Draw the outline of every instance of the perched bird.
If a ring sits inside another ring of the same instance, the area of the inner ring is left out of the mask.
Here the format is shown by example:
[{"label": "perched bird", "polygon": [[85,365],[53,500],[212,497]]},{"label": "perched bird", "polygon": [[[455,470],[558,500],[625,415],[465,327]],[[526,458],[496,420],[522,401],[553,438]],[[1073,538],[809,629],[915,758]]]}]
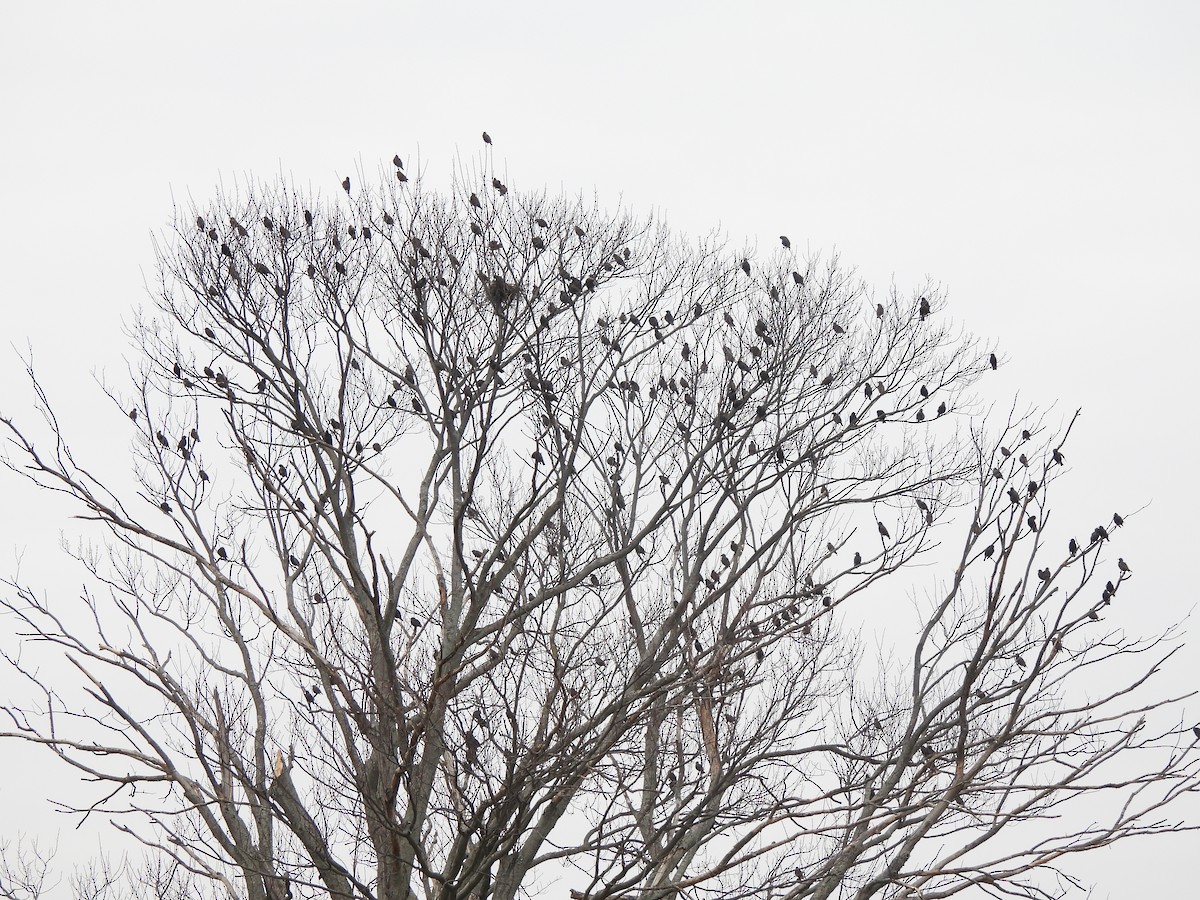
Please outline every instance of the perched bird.
[{"label": "perched bird", "polygon": [[485,130],[482,134],[482,138],[485,144],[492,145],[493,142],[491,137]]},{"label": "perched bird", "polygon": [[995,545],[993,544],[986,547],[983,552],[983,559],[990,559],[994,555],[995,549]]},{"label": "perched bird", "polygon": [[853,560],[853,563],[855,567],[861,566],[862,562],[862,557],[860,552],[855,552]]},{"label": "perched bird", "polygon": [[1030,514],[1027,518],[1027,523],[1030,529],[1035,532],[1037,531],[1037,521],[1034,515]]},{"label": "perched bird", "polygon": [[923,320],[928,317],[931,311],[930,305],[928,301],[925,297],[921,297],[919,303],[919,315],[922,321]]},{"label": "perched bird", "polygon": [[747,259],[744,257],[741,263],[741,268],[743,272],[747,275],[751,275],[751,265]]},{"label": "perched bird", "polygon": [[937,414],[940,416],[945,414],[947,410],[947,407],[944,401],[938,405]]},{"label": "perched bird", "polygon": [[1131,572],[1131,570],[1127,563],[1122,558],[1118,558],[1118,568],[1120,572],[1127,574]]},{"label": "perched bird", "polygon": [[1070,556],[1075,556],[1078,552],[1079,548],[1076,540],[1073,538],[1069,540],[1068,548]]},{"label": "perched bird", "polygon": [[786,249],[791,249],[791,243],[788,237],[784,235],[780,235],[780,239],[782,246]]},{"label": "perched bird", "polygon": [[403,169],[403,164],[402,160],[397,153],[396,155],[393,156],[393,164],[398,168]]},{"label": "perched bird", "polygon": [[1123,517],[1116,513],[1114,513],[1113,518],[1113,524],[1117,527],[1122,527],[1124,523]]},{"label": "perched bird", "polygon": [[1064,456],[1059,449],[1055,448],[1052,452],[1052,458],[1053,462],[1059,465],[1064,465]]},{"label": "perched bird", "polygon": [[1027,664],[1023,657],[1019,653],[1014,655],[1014,660],[1020,668],[1026,668]]},{"label": "perched bird", "polygon": [[883,306],[881,303],[877,303],[876,308],[876,312],[877,318],[883,319],[885,311]]},{"label": "perched bird", "polygon": [[803,276],[797,271],[792,271],[792,277],[795,284],[802,287],[804,286],[805,280]]},{"label": "perched bird", "polygon": [[1008,491],[1008,497],[1010,501],[1014,504],[1020,504],[1020,496],[1015,488],[1010,487]]},{"label": "perched bird", "polygon": [[129,411],[128,415],[131,421],[136,423],[138,416],[138,410],[135,408]]},{"label": "perched bird", "polygon": [[881,522],[877,521],[877,525],[878,531],[882,538],[886,539],[890,538],[890,534],[888,530],[885,525]]},{"label": "perched bird", "polygon": [[998,360],[995,353],[991,353],[989,357],[989,363],[992,369],[995,370],[998,368]]},{"label": "perched bird", "polygon": [[346,193],[349,194],[351,190],[351,184],[350,179],[347,175],[343,180],[341,184]]}]

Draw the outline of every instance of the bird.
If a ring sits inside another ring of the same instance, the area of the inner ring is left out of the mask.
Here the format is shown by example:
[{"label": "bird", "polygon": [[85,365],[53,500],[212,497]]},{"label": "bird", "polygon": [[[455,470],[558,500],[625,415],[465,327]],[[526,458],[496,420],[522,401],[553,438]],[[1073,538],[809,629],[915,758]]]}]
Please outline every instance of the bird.
[{"label": "bird", "polygon": [[475,192],[471,192],[469,199],[470,206],[477,208],[481,208],[482,205],[477,194]]},{"label": "bird", "polygon": [[1119,513],[1114,513],[1113,518],[1113,524],[1117,527],[1122,527],[1124,523],[1123,517],[1118,514]]},{"label": "bird", "polygon": [[1035,532],[1037,531],[1037,521],[1034,515],[1030,514],[1027,518],[1027,523],[1030,529]]},{"label": "bird", "polygon": [[135,407],[129,411],[128,415],[131,421],[136,423],[138,416],[138,411]]},{"label": "bird", "polygon": [[998,360],[995,353],[991,353],[989,357],[989,363],[992,369],[994,370],[998,369]]},{"label": "bird", "polygon": [[350,179],[348,176],[343,179],[341,183],[343,188],[348,195],[351,189],[351,184]]},{"label": "bird", "polygon": [[791,243],[789,239],[786,235],[780,235],[780,239],[782,246],[786,249],[791,249]]},{"label": "bird", "polygon": [[167,514],[171,514],[171,506],[167,501],[163,501],[160,505],[160,509]]},{"label": "bird", "polygon": [[945,414],[947,410],[947,407],[944,401],[938,405],[937,414],[940,416]]},{"label": "bird", "polygon": [[1109,536],[1106,530],[1103,526],[1097,526],[1092,533],[1091,538],[1091,542],[1107,540]]},{"label": "bird", "polygon": [[403,163],[401,157],[397,154],[393,156],[393,163],[396,168],[403,169]]},{"label": "bird", "polygon": [[1125,562],[1123,558],[1118,558],[1118,568],[1120,572],[1127,574],[1131,572],[1129,565]]},{"label": "bird", "polygon": [[1197,740],[1200,740],[1200,724],[1191,728]]},{"label": "bird", "polygon": [[805,282],[804,277],[798,271],[792,271],[792,278],[796,285],[803,287]]},{"label": "bird", "polygon": [[882,303],[877,303],[876,308],[876,312],[877,318],[883,319],[885,311]]},{"label": "bird", "polygon": [[1059,449],[1055,448],[1052,452],[1052,458],[1053,462],[1059,465],[1064,465],[1064,456]]},{"label": "bird", "polygon": [[1025,668],[1027,664],[1023,657],[1019,653],[1014,655],[1014,660],[1020,668]]},{"label": "bird", "polygon": [[1007,494],[1010,501],[1014,504],[1020,504],[1020,496],[1015,488],[1010,487]]},{"label": "bird", "polygon": [[854,555],[853,562],[855,567],[861,566],[862,562],[862,558],[861,553],[856,551]]},{"label": "bird", "polygon": [[1077,554],[1079,549],[1077,541],[1074,538],[1070,539],[1068,546],[1069,555],[1073,557]]},{"label": "bird", "polygon": [[886,539],[890,538],[890,534],[888,530],[885,525],[881,522],[877,522],[878,531],[882,538]]},{"label": "bird", "polygon": [[929,302],[925,297],[921,297],[919,303],[919,315],[921,320],[924,320],[929,315],[931,310]]},{"label": "bird", "polygon": [[485,131],[482,134],[482,138],[485,144],[490,145],[493,143],[491,136]]},{"label": "bird", "polygon": [[986,547],[983,552],[983,559],[990,559],[994,555],[995,549],[995,545],[991,544]]},{"label": "bird", "polygon": [[740,266],[743,272],[748,276],[751,274],[751,264],[747,258],[743,258]]}]

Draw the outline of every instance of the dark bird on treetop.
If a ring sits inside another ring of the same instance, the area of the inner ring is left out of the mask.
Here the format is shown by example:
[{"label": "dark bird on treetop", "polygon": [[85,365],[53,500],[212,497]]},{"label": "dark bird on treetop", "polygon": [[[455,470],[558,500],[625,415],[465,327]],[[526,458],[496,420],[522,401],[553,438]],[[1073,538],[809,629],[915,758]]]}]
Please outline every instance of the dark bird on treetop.
[{"label": "dark bird on treetop", "polygon": [[833,333],[840,335],[845,333],[845,328],[839,324],[835,322],[832,326]]},{"label": "dark bird on treetop", "polygon": [[349,194],[351,189],[350,179],[348,176],[343,179],[342,184],[343,189]]},{"label": "dark bird on treetop", "polygon": [[130,410],[128,414],[131,421],[136,422],[138,417],[138,410],[135,408]]},{"label": "dark bird on treetop", "polygon": [[939,416],[946,414],[947,408],[945,402],[939,404],[937,412]]},{"label": "dark bird on treetop", "polygon": [[854,555],[853,563],[856,568],[862,564],[862,558],[861,553],[856,551]]},{"label": "dark bird on treetop", "polygon": [[995,370],[998,368],[998,360],[995,353],[991,353],[989,357],[989,362],[992,369]]},{"label": "dark bird on treetop", "polygon": [[507,187],[497,178],[493,177],[492,182],[493,188],[499,192],[503,196],[507,194]]},{"label": "dark bird on treetop", "polygon": [[1123,518],[1118,514],[1114,512],[1113,518],[1113,522],[1116,527],[1122,527],[1124,522]]},{"label": "dark bird on treetop", "polygon": [[1010,487],[1008,491],[1008,497],[1012,503],[1019,504],[1020,500],[1020,496],[1015,488]]},{"label": "dark bird on treetop", "polygon": [[1118,558],[1118,568],[1120,572],[1125,573],[1130,573],[1131,570],[1127,563],[1122,558]]},{"label": "dark bird on treetop", "polygon": [[925,385],[922,385],[919,390],[920,396],[924,399],[928,399],[929,395],[929,391]]},{"label": "dark bird on treetop", "polygon": [[1028,485],[1028,492],[1031,496],[1035,495],[1038,489],[1038,483],[1035,481],[1030,481]]},{"label": "dark bird on treetop", "polygon": [[490,135],[485,131],[482,134],[482,138],[485,144],[491,145],[493,143]]},{"label": "dark bird on treetop", "polygon": [[876,311],[877,318],[883,318],[885,311],[883,305],[877,302]]},{"label": "dark bird on treetop", "polygon": [[1075,556],[1078,552],[1078,545],[1076,540],[1074,538],[1070,539],[1068,546],[1070,556]]},{"label": "dark bird on treetop", "polygon": [[925,297],[921,297],[919,303],[919,314],[921,319],[924,320],[930,313],[930,305],[928,301]]},{"label": "dark bird on treetop", "polygon": [[403,168],[403,163],[401,158],[397,154],[393,156],[393,164],[398,168]]},{"label": "dark bird on treetop", "polygon": [[751,266],[747,258],[743,258],[741,264],[741,268],[746,275],[751,275]]},{"label": "dark bird on treetop", "polygon": [[788,237],[784,235],[780,235],[780,239],[782,246],[786,249],[791,249],[791,243]]},{"label": "dark bird on treetop", "polygon": [[798,271],[793,271],[792,276],[795,283],[800,286],[804,286],[804,278]]},{"label": "dark bird on treetop", "polygon": [[925,414],[923,409],[919,409],[915,416],[916,422],[922,422],[925,418]]},{"label": "dark bird on treetop", "polygon": [[573,227],[573,231],[576,236],[580,238],[584,237],[586,233],[584,229],[578,224]]},{"label": "dark bird on treetop", "polygon": [[477,208],[481,208],[481,203],[476,193],[472,192],[469,198],[469,202],[471,206]]},{"label": "dark bird on treetop", "polygon": [[993,544],[986,547],[983,552],[983,559],[990,559],[994,554],[995,549],[995,545]]},{"label": "dark bird on treetop", "polygon": [[1059,449],[1055,448],[1052,452],[1052,461],[1059,465],[1063,465],[1064,461],[1064,456]]},{"label": "dark bird on treetop", "polygon": [[1091,537],[1092,542],[1102,541],[1108,539],[1108,534],[1106,530],[1103,526],[1098,526],[1093,530]]},{"label": "dark bird on treetop", "polygon": [[1036,517],[1032,514],[1027,517],[1027,523],[1032,531],[1037,532],[1037,524]]},{"label": "dark bird on treetop", "polygon": [[877,522],[877,525],[879,533],[884,539],[890,538],[890,534],[885,525],[881,522]]}]

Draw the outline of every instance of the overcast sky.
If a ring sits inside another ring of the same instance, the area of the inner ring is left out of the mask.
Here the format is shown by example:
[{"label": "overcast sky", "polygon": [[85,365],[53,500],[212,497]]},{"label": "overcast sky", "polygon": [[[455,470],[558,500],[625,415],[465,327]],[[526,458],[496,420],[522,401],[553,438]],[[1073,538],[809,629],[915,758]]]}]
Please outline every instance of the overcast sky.
[{"label": "overcast sky", "polygon": [[[934,278],[949,289],[948,316],[995,342],[1004,361],[996,390],[1084,417],[1067,450],[1073,474],[1056,488],[1058,517],[1078,519],[1082,534],[1117,510],[1132,514],[1118,548],[1137,573],[1127,588],[1131,628],[1152,630],[1193,611],[1197,444],[1195,401],[1200,285],[1200,4],[1193,2],[818,3],[492,2],[78,2],[7,3],[0,19],[0,303],[0,408],[21,410],[20,365],[9,345],[31,344],[72,431],[98,421],[92,372],[122,372],[123,323],[143,300],[152,269],[151,237],[181,204],[207,201],[220,183],[281,174],[331,194],[344,174],[375,172],[394,152],[443,186],[456,159],[475,160],[486,128],[513,189],[558,188],[664,218],[677,232],[725,231],[734,244],[772,248],[782,232],[799,248],[837,252],[881,290]],[[1195,835],[1116,848],[1076,870],[1101,882],[1096,897],[1181,896],[1193,887]],[[60,518],[17,508],[29,497],[1,480],[0,565],[10,575],[15,552],[31,577],[53,569]],[[39,767],[17,777],[29,758],[0,744],[0,804],[21,803],[32,826],[49,833],[64,824],[39,813],[38,801],[59,786]],[[1178,691],[1200,686],[1199,638],[1169,674]]]}]

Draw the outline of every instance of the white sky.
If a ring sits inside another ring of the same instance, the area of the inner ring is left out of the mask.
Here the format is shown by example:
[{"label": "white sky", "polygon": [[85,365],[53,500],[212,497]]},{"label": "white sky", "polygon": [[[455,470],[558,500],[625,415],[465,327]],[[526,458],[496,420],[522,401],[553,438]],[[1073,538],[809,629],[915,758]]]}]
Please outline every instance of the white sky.
[{"label": "white sky", "polygon": [[[997,381],[1029,403],[1086,413],[1067,450],[1074,474],[1057,488],[1058,518],[1078,520],[1081,535],[1113,513],[1147,506],[1120,534],[1119,550],[1138,575],[1122,592],[1132,628],[1153,629],[1192,610],[1197,448],[1194,395],[1200,300],[1200,4],[1193,2],[820,3],[545,2],[89,2],[7,3],[0,20],[0,410],[24,409],[19,365],[7,345],[32,343],[71,429],[85,433],[97,407],[91,372],[122,373],[122,322],[145,297],[144,280],[152,274],[150,234],[167,222],[173,202],[206,201],[220,181],[285,173],[328,193],[346,173],[374,173],[395,152],[445,186],[453,159],[475,160],[486,127],[513,188],[560,187],[665,218],[678,232],[726,231],[734,243],[771,248],[782,231],[800,248],[838,252],[882,291],[894,279],[905,290],[928,274],[950,288],[950,316],[997,343],[1005,364]],[[1191,837],[1126,845],[1076,870],[1102,881],[1096,896],[1182,896],[1191,886]],[[0,567],[11,574],[14,548],[31,578],[54,568],[60,517],[18,508],[31,496],[0,480]],[[40,830],[56,826],[35,805],[61,771],[23,770],[29,757],[0,744],[0,804],[19,802]],[[1167,676],[1181,692],[1200,685],[1200,635]],[[124,441],[106,451],[118,462]]]}]

